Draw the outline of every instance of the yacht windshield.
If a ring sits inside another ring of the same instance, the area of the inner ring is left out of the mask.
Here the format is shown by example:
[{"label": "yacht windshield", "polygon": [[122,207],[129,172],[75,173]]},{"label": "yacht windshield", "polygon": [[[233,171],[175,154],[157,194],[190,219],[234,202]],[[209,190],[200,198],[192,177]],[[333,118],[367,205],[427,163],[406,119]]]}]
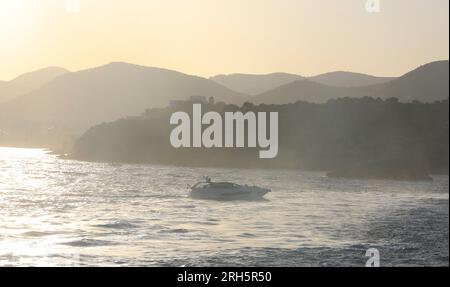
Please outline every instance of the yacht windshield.
[{"label": "yacht windshield", "polygon": [[216,183],[212,183],[211,185],[212,187],[221,188],[233,188],[237,187],[237,185],[233,183],[223,182],[220,182]]}]

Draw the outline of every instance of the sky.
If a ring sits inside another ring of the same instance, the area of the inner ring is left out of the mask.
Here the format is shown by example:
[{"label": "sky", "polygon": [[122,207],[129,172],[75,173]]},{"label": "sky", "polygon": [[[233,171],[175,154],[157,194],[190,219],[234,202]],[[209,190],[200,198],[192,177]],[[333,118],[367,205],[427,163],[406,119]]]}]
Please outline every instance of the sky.
[{"label": "sky", "polygon": [[116,60],[149,66],[161,67],[206,77],[218,74],[241,73],[261,74],[275,72],[287,72],[307,76],[338,70],[359,72],[382,76],[398,76],[425,63],[449,58],[449,0],[379,0],[379,10],[371,13],[366,8],[366,2],[375,0],[0,0],[0,80],[10,80],[19,74],[50,66],[59,66],[75,71],[102,65]]}]

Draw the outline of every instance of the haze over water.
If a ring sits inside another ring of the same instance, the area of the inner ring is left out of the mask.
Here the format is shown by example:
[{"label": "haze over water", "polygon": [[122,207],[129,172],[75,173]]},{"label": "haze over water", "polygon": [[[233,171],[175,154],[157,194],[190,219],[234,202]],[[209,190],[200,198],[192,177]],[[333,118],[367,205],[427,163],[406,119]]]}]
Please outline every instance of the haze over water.
[{"label": "haze over water", "polygon": [[[0,266],[46,266],[50,265],[67,266],[139,266],[143,265],[158,266],[213,266],[217,265],[296,266],[364,266],[366,249],[372,247],[380,249],[381,265],[448,265],[449,176],[434,176],[434,182],[375,181],[332,179],[315,172],[190,168],[168,166],[92,163],[59,159],[43,150],[0,148]],[[226,202],[195,200],[188,197],[187,185],[200,180],[206,174],[214,179],[252,184],[273,189],[262,202]]]}]

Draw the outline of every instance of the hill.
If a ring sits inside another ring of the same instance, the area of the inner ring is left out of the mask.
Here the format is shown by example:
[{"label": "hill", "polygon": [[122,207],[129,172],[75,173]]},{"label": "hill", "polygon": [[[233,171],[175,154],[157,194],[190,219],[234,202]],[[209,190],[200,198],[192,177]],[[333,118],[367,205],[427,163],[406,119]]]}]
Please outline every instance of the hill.
[{"label": "hill", "polygon": [[253,97],[251,100],[256,103],[279,104],[290,103],[298,101],[308,101],[318,103],[322,103],[332,99],[346,97],[358,98],[369,97],[386,99],[394,97],[403,102],[410,102],[414,101],[429,102],[448,99],[449,95],[449,61],[443,61],[433,62],[422,66],[400,77],[385,83],[361,87],[333,87],[313,82],[309,80],[299,80],[279,87],[272,90]]},{"label": "hill", "polygon": [[[323,104],[300,102],[284,105],[253,105],[248,103],[240,107],[233,105],[217,104],[204,106],[204,111],[211,110],[221,113],[239,111],[268,112],[279,112],[279,152],[277,157],[272,159],[258,159],[258,148],[185,148],[175,149],[170,145],[169,138],[172,127],[169,122],[172,109],[151,109],[139,117],[127,118],[95,126],[90,129],[78,140],[72,155],[75,159],[101,161],[141,162],[195,166],[215,166],[257,168],[295,168],[331,171],[351,169],[356,166],[370,166],[379,161],[403,163],[396,168],[390,169],[377,165],[377,171],[369,170],[378,177],[391,178],[409,171],[411,176],[401,177],[407,179],[418,178],[418,174],[412,176],[419,165],[422,173],[448,173],[449,137],[448,123],[449,108],[447,100],[430,104],[416,103],[400,103],[395,101],[368,98],[360,99],[343,98]],[[186,105],[186,113],[192,113],[192,106]]]},{"label": "hill", "polygon": [[56,78],[70,72],[64,68],[54,67],[49,67],[42,69],[36,71],[24,74],[8,82],[4,81],[0,81],[0,103],[13,99],[18,96],[20,96],[29,93]]},{"label": "hill", "polygon": [[[19,141],[25,137],[33,141],[38,137],[44,137],[47,130],[63,130],[70,133],[79,134],[92,125],[131,115],[138,115],[148,108],[167,106],[170,100],[186,99],[191,96],[214,96],[215,100],[238,103],[245,101],[243,96],[207,79],[165,69],[141,66],[124,63],[112,63],[100,67],[66,74],[59,77],[32,92],[14,99],[6,103],[0,104],[0,129],[8,135],[9,139],[15,138]],[[8,141],[4,136],[3,141]]]},{"label": "hill", "polygon": [[393,77],[379,77],[358,73],[341,71],[332,72],[318,75],[312,77],[308,77],[309,80],[318,83],[330,86],[339,87],[360,87],[378,84],[384,83],[396,79]]},{"label": "hill", "polygon": [[300,76],[292,74],[284,73],[272,73],[270,74],[259,75],[249,74],[241,74],[219,75],[209,78],[212,80],[232,90],[242,93],[250,95],[256,95],[275,88],[282,85],[304,78]]},{"label": "hill", "polygon": [[257,95],[277,88],[290,83],[301,80],[308,80],[312,82],[334,87],[360,87],[388,82],[389,81],[395,79],[390,77],[379,77],[357,73],[339,71],[337,72],[332,72],[310,77],[304,77],[299,75],[284,73],[275,73],[258,75],[252,74],[241,74],[219,75],[209,78],[212,80],[232,90],[249,95]]}]

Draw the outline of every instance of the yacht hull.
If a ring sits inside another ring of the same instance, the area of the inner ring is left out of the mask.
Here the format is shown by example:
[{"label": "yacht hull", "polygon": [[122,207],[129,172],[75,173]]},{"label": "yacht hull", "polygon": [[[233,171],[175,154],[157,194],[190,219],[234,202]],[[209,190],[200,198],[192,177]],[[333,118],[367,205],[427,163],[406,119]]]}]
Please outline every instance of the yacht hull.
[{"label": "yacht hull", "polygon": [[226,201],[235,200],[261,200],[266,193],[270,192],[270,189],[266,189],[257,187],[242,187],[238,189],[214,188],[195,188],[191,190],[190,194],[191,198],[198,199],[205,199]]}]

